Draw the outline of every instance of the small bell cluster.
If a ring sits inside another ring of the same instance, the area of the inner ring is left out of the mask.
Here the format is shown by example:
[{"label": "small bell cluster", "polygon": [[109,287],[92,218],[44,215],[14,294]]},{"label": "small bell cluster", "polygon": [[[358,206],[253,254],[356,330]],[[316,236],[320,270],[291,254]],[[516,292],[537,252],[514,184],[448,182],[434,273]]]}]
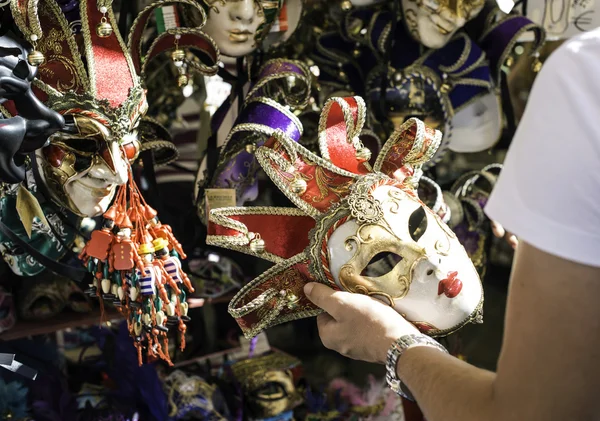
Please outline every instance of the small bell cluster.
[{"label": "small bell cluster", "polygon": [[182,351],[185,346],[185,322],[189,321],[186,294],[194,291],[191,282],[182,269],[180,258],[187,258],[180,244],[175,238],[169,225],[162,224],[157,217],[157,212],[145,202],[129,171],[129,182],[119,188],[115,201],[103,216],[103,227],[92,232],[91,237],[79,256],[95,279],[86,292],[90,295],[99,297],[101,304],[108,302],[114,305],[127,320],[130,334],[134,338],[140,365],[142,361],[142,350],[146,348],[146,354],[149,360],[160,358],[170,363],[167,333],[174,328],[180,332]]}]

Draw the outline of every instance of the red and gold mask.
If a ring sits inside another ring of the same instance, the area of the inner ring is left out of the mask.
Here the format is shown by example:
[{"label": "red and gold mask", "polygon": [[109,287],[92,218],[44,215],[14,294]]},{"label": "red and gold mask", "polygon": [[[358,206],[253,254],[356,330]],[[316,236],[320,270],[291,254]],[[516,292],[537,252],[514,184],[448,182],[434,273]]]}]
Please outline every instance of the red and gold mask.
[{"label": "red and gold mask", "polygon": [[[257,160],[275,183],[298,208],[240,207],[213,209],[210,214],[208,243],[258,256],[277,264],[245,286],[231,302],[229,310],[249,337],[273,325],[300,318],[314,316],[321,311],[304,296],[303,287],[308,282],[322,282],[335,289],[372,296],[393,308],[430,335],[444,335],[458,329],[467,322],[480,320],[484,292],[479,277],[465,250],[449,227],[419,199],[416,188],[421,174],[421,167],[431,159],[439,146],[442,135],[415,118],[409,118],[385,143],[372,168],[368,162],[370,156],[359,139],[366,113],[363,100],[358,97],[332,98],[325,106],[319,124],[320,158],[278,132],[256,151]],[[380,260],[395,261],[394,266],[382,271],[378,264]]]}]

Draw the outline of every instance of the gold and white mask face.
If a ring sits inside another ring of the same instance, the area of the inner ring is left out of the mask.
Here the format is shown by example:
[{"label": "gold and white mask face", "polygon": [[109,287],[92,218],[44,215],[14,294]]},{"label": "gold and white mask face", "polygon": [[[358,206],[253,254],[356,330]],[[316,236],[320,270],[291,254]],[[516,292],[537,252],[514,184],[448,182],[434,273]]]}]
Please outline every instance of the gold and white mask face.
[{"label": "gold and white mask face", "polygon": [[455,33],[478,14],[483,8],[484,4],[484,0],[402,0],[402,8],[407,28],[413,37],[427,47],[437,49],[445,46]]},{"label": "gold and white mask face", "polygon": [[391,306],[422,330],[434,334],[451,332],[468,322],[479,318],[483,297],[482,286],[478,275],[465,250],[451,230],[428,208],[419,201],[411,190],[405,190],[387,182],[375,185],[366,199],[364,194],[357,198],[354,191],[350,196],[348,202],[351,208],[366,210],[371,216],[364,218],[355,218],[356,212],[333,231],[327,242],[331,275],[340,288],[349,292],[366,294],[378,299]]},{"label": "gold and white mask face", "polygon": [[203,0],[208,6],[207,20],[203,31],[212,37],[223,55],[231,57],[242,57],[253,52],[257,47],[259,29],[265,22],[265,15],[264,8],[275,2],[261,2],[254,0]]},{"label": "gold and white mask face", "polygon": [[36,161],[45,184],[54,201],[81,216],[93,217],[103,214],[111,203],[118,186],[126,183],[128,179],[129,164],[138,156],[140,146],[135,133],[130,133],[119,139],[115,138],[108,127],[97,119],[82,115],[73,115],[70,132],[58,132],[50,138],[50,144],[36,152]]}]

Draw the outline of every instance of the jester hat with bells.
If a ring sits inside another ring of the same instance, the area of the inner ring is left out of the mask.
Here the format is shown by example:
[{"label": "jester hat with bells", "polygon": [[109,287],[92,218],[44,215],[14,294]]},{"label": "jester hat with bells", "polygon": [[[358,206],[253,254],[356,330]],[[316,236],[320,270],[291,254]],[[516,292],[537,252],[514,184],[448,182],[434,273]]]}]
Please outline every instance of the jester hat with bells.
[{"label": "jester hat with bells", "polygon": [[[64,129],[50,137],[50,144],[36,152],[37,168],[49,194],[55,202],[81,216],[96,216],[105,212],[114,196],[117,186],[126,183],[129,164],[137,157],[140,147],[137,131],[148,107],[142,81],[146,62],[179,45],[198,45],[214,63],[201,69],[208,74],[217,72],[218,51],[211,39],[196,28],[162,33],[152,44],[145,58],[141,56],[142,35],[155,4],[144,10],[135,23],[127,46],[120,35],[112,8],[112,0],[79,0],[66,12],[65,5],[55,0],[11,0],[11,13],[16,26],[34,48],[27,59],[39,67],[33,89],[37,97],[49,107],[64,116],[66,125]],[[12,103],[3,103],[2,112],[8,116],[17,114]],[[159,1],[160,5],[180,3],[195,5],[190,1]]]},{"label": "jester hat with bells", "polygon": [[[359,97],[329,99],[323,110],[319,125],[319,141],[322,158],[310,152],[278,131],[255,152],[260,166],[298,208],[250,207],[231,207],[210,210],[207,243],[251,254],[276,264],[245,287],[231,300],[229,311],[249,338],[267,328],[288,321],[317,315],[322,311],[306,298],[302,288],[309,282],[320,282],[335,289],[369,295],[393,307],[421,330],[432,336],[449,334],[469,322],[482,320],[483,289],[478,274],[464,249],[454,234],[439,217],[418,199],[416,188],[422,165],[432,158],[443,135],[413,117],[394,132],[382,149],[372,170],[367,162],[369,157],[357,137],[362,129],[366,112],[363,100]],[[398,262],[387,274],[374,270],[378,261],[391,255]]]}]

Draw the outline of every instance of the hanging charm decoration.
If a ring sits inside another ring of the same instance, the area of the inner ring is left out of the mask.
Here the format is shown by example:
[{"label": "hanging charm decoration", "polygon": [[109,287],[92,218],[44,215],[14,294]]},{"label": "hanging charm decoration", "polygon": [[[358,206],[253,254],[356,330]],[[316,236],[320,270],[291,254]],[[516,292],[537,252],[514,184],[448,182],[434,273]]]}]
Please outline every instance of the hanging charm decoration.
[{"label": "hanging charm decoration", "polygon": [[111,6],[112,1],[98,1],[98,9],[102,16],[102,17],[96,28],[97,35],[101,38],[107,38],[111,36],[113,32],[112,24],[108,22],[106,15],[108,11]]},{"label": "hanging charm decoration", "polygon": [[127,320],[129,332],[134,339],[140,365],[142,364],[142,351],[145,347],[148,360],[160,358],[170,364],[167,333],[171,329],[177,329],[180,334],[181,350],[185,348],[186,322],[190,320],[188,313],[187,294],[195,291],[179,260],[187,257],[173,234],[171,227],[159,221],[156,211],[146,203],[135,182],[129,168],[129,181],[119,188],[114,203],[103,215],[104,220],[102,228],[95,230],[79,257],[95,277],[94,283],[89,286],[88,293],[114,305]]}]

